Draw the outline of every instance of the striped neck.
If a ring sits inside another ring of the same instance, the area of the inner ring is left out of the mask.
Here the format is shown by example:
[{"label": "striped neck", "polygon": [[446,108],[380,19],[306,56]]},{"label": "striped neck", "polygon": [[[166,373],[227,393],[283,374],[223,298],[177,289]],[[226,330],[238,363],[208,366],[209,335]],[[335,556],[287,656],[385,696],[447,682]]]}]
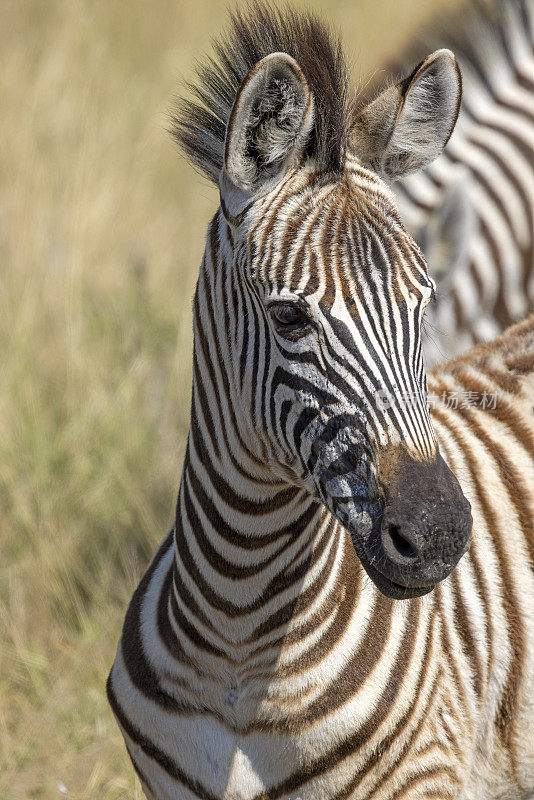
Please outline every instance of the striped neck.
[{"label": "striped neck", "polygon": [[339,581],[339,570],[347,535],[337,520],[319,503],[304,490],[287,484],[270,483],[242,475],[235,483],[230,480],[231,472],[223,478],[206,455],[195,447],[195,433],[192,429],[184,465],[176,515],[173,584],[175,598],[170,605],[180,627],[198,643],[224,649],[226,656],[245,657],[260,638],[289,621],[304,596],[308,605],[314,605],[325,613],[334,600],[324,588]]},{"label": "striped neck", "polygon": [[266,450],[265,442],[247,423],[247,416],[238,412],[242,399],[228,379],[235,367],[231,344],[240,334],[221,310],[228,309],[233,281],[239,279],[231,268],[234,244],[222,214],[216,214],[210,227],[194,305],[195,338],[190,432],[177,505],[173,581],[169,611],[181,640],[184,632],[192,644],[190,655],[197,659],[222,650],[226,659],[245,660],[263,638],[284,635],[293,616],[304,606],[326,616],[341,591],[340,571],[349,550],[351,580],[362,571],[346,530],[308,490],[283,477],[283,470]]}]

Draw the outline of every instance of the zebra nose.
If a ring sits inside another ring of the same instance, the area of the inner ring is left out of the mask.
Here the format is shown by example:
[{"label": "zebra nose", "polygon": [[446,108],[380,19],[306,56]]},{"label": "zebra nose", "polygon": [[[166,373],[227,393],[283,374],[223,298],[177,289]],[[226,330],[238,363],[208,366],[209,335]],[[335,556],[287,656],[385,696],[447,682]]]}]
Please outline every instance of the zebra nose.
[{"label": "zebra nose", "polygon": [[382,525],[381,534],[382,547],[386,555],[391,561],[399,566],[410,565],[420,557],[421,548],[416,535],[412,528],[394,520],[388,520]]},{"label": "zebra nose", "polygon": [[436,583],[449,574],[469,547],[472,523],[469,504],[452,472],[438,453],[434,462],[429,465],[405,458],[394,486],[390,486],[381,524],[379,537],[381,556],[381,568],[395,581],[407,586],[428,585]]}]

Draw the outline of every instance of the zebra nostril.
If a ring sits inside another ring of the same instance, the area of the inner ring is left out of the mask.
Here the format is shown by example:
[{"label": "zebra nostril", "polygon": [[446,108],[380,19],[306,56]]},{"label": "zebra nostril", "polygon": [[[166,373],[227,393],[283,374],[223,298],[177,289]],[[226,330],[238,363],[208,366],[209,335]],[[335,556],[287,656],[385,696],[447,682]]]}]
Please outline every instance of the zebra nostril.
[{"label": "zebra nostril", "polygon": [[396,524],[388,524],[382,530],[382,542],[383,548],[387,556],[393,561],[398,564],[404,564],[415,561],[418,557],[419,553],[410,535],[402,530],[400,526]]}]

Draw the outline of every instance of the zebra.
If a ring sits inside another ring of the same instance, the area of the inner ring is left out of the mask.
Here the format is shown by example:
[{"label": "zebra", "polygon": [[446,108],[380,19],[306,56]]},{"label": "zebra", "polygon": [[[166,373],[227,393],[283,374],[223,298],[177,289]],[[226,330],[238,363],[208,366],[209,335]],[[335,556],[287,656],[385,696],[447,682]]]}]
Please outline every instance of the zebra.
[{"label": "zebra", "polygon": [[470,1],[454,19],[449,12],[428,36],[422,35],[405,58],[397,59],[394,71],[402,71],[406,62],[410,63],[429,46],[451,47],[460,61],[464,87],[461,111],[454,132],[442,155],[417,174],[401,178],[394,186],[402,219],[422,248],[437,286],[436,301],[427,314],[428,330],[423,342],[427,363],[438,363],[467,349],[474,342],[489,340],[534,309],[534,0],[494,0],[484,4]]},{"label": "zebra", "polygon": [[458,112],[461,88],[456,60],[449,50],[436,51],[364,109],[355,109],[340,43],[314,15],[260,5],[232,14],[230,31],[216,45],[217,57],[202,68],[195,98],[180,105],[174,131],[198,168],[220,185],[220,205],[210,223],[194,301],[193,385],[190,428],[173,529],[161,544],[131,600],[107,686],[108,698],[143,790],[150,800],[303,800],[533,797],[534,597],[531,472],[534,453],[532,411],[534,319],[486,349],[479,349],[431,377],[431,393],[500,392],[498,404],[439,409],[432,424],[420,338],[421,319],[434,291],[421,251],[402,225],[389,181],[437,156],[448,139]]}]

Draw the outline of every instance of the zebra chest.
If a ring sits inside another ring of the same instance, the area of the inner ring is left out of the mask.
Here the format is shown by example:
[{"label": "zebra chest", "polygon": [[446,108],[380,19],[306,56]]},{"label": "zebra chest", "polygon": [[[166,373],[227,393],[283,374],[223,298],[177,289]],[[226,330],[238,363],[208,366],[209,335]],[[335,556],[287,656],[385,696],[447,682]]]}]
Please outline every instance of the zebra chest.
[{"label": "zebra chest", "polygon": [[268,747],[256,737],[237,734],[213,718],[202,718],[191,721],[189,728],[190,742],[193,746],[195,760],[188,758],[184,762],[184,767],[195,781],[215,797],[227,800],[252,800],[277,782],[279,778],[291,772],[291,760],[285,746],[281,740],[277,742],[271,738]]},{"label": "zebra chest", "polygon": [[[291,787],[295,776],[309,760],[309,752],[305,757],[298,736],[253,731],[243,734],[235,732],[211,716],[200,715],[189,719],[183,718],[175,723],[172,738],[166,740],[164,749],[173,768],[168,772],[152,761],[140,748],[128,748],[140,775],[146,774],[152,787],[154,800],[195,800],[202,797],[224,800],[258,800],[274,790],[278,791],[285,800],[330,800],[337,789],[346,782],[346,770],[336,770],[330,775],[323,775],[320,780],[314,782],[312,773],[295,789]],[[307,740],[306,749],[312,744]],[[318,745],[319,752],[324,748]]]},{"label": "zebra chest", "polygon": [[[147,776],[147,796],[152,800],[196,800],[201,797],[223,800],[258,800],[276,789],[284,800],[330,800],[354,769],[354,763],[340,765],[315,778],[315,762],[324,758],[339,737],[346,734],[348,720],[354,721],[355,709],[347,709],[346,720],[319,721],[317,725],[292,725],[289,706],[295,706],[280,692],[270,693],[269,687],[257,684],[238,686],[231,682],[208,688],[200,683],[197,692],[188,692],[189,708],[179,712],[171,712],[140,702],[137,695],[130,710],[143,733],[141,740],[150,740],[151,748],[141,741],[140,746],[124,731],[128,749],[140,776]],[[302,771],[305,775],[297,788],[290,787],[296,775]],[[166,694],[170,685],[165,680],[159,685]],[[158,750],[156,759],[151,751],[152,742]]]}]

